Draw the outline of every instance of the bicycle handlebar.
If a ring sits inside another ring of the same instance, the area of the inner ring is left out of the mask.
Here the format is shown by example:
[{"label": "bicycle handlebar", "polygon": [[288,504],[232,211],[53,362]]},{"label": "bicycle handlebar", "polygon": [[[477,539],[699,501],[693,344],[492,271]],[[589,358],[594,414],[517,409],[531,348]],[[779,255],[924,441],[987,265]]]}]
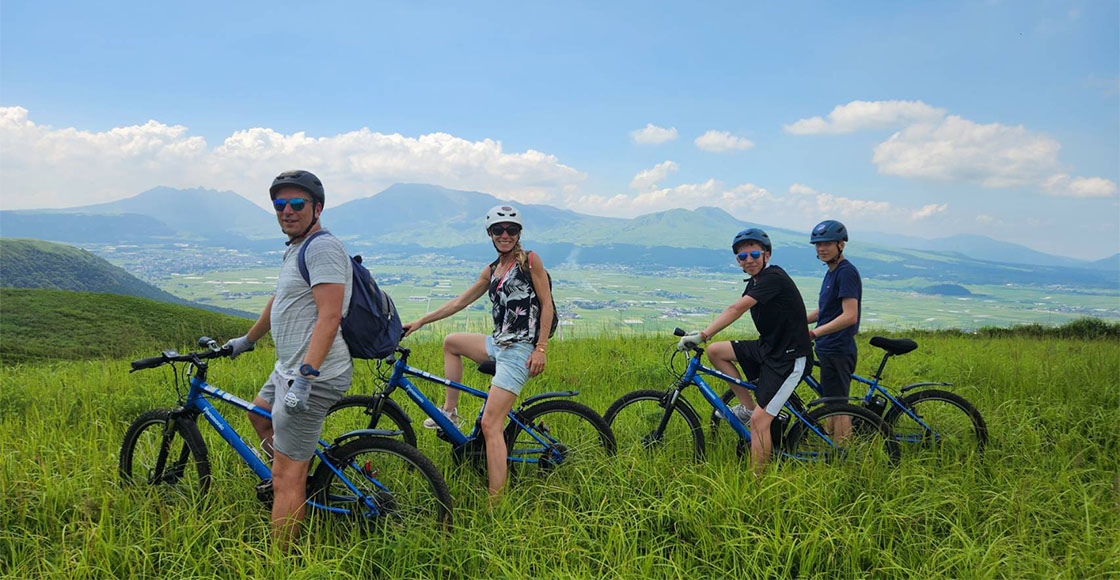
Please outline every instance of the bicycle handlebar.
[{"label": "bicycle handlebar", "polygon": [[233,348],[218,347],[215,340],[205,336],[198,339],[199,345],[210,349],[206,351],[183,354],[172,351],[164,351],[160,356],[131,361],[131,372],[153,368],[172,362],[201,362],[202,360],[230,356]]}]

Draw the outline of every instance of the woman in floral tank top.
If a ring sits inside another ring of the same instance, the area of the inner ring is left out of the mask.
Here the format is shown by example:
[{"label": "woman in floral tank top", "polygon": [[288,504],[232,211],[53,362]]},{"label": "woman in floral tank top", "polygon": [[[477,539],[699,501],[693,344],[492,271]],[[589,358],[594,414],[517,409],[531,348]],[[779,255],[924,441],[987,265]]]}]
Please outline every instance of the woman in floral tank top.
[{"label": "woman in floral tank top", "polygon": [[[456,382],[462,382],[463,355],[479,364],[494,359],[496,368],[481,421],[481,429],[485,439],[490,494],[492,499],[499,497],[507,478],[507,451],[503,434],[505,419],[526,381],[544,371],[549,333],[555,315],[547,273],[536,253],[523,251],[520,244],[522,213],[513,206],[501,205],[493,208],[486,214],[486,230],[498,254],[498,258],[483,268],[477,280],[458,297],[405,326],[406,337],[428,323],[448,317],[462,310],[487,293],[491,299],[494,328],[491,334],[451,333],[443,341],[444,377]],[[460,419],[457,412],[458,389],[448,388],[442,412],[458,426]],[[437,428],[435,422],[428,418],[423,425],[428,428]]]}]

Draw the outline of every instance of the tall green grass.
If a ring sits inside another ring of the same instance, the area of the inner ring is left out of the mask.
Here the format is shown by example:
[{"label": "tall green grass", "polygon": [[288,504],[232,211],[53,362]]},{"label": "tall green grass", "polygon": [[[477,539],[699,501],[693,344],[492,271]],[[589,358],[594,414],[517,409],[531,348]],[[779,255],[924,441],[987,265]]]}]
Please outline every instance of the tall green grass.
[{"label": "tall green grass", "polygon": [[[420,428],[420,448],[442,468],[455,498],[455,527],[445,534],[428,525],[361,531],[324,516],[312,517],[293,556],[275,553],[268,539],[268,513],[252,493],[253,476],[205,425],[215,479],[209,500],[199,507],[150,496],[121,485],[116,476],[117,453],[128,422],[145,409],[175,404],[165,368],[127,375],[127,360],[12,365],[0,375],[0,566],[0,576],[16,578],[491,578],[770,578],[1116,578],[1120,565],[1120,349],[1118,341],[979,336],[922,336],[919,351],[891,360],[886,377],[896,385],[923,379],[950,381],[985,414],[992,438],[987,455],[947,461],[933,454],[906,455],[898,468],[780,463],[756,480],[736,455],[728,430],[713,440],[706,463],[673,462],[660,455],[625,455],[572,472],[518,479],[496,510],[485,510],[485,479],[469,468],[453,466],[447,446]],[[602,412],[617,396],[634,389],[667,386],[662,354],[673,338],[604,336],[553,343],[546,373],[528,384],[525,394],[579,388],[579,400]],[[274,352],[262,348],[235,360],[212,363],[210,381],[242,397],[251,398],[272,367]],[[410,340],[414,365],[438,372],[443,364],[435,329]],[[359,364],[352,393],[370,393],[371,371]],[[880,352],[862,343],[859,371],[872,369]],[[241,413],[227,414],[242,434],[252,433]],[[486,378],[470,370],[467,384],[483,386]],[[420,412],[402,397],[401,403],[419,425]],[[421,387],[438,401],[441,388]],[[472,415],[479,407],[465,404],[461,411]]]}]

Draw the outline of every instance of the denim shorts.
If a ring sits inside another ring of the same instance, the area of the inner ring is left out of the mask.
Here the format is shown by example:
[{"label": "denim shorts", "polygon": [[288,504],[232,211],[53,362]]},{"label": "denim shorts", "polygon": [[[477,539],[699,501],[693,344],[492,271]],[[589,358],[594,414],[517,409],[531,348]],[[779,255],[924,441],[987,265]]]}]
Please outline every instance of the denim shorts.
[{"label": "denim shorts", "polygon": [[[342,374],[322,381],[313,381],[308,401],[308,408],[302,413],[290,414],[283,402],[291,382],[274,370],[257,395],[268,402],[271,407],[273,430],[273,449],[296,461],[307,461],[313,457],[327,412],[345,393],[351,386],[352,368]],[[278,406],[275,401],[282,401]]]},{"label": "denim shorts", "polygon": [[529,371],[527,362],[534,349],[534,345],[527,342],[515,342],[506,346],[498,345],[494,342],[493,337],[488,335],[486,339],[486,350],[491,359],[496,362],[496,372],[490,384],[517,395],[529,378]]}]

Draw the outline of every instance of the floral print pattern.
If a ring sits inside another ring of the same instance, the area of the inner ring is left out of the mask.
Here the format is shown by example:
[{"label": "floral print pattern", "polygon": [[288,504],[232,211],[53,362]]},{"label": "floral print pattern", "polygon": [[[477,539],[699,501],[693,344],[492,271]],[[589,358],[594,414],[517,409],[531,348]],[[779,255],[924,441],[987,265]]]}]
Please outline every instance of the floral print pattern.
[{"label": "floral print pattern", "polygon": [[492,317],[494,322],[493,339],[496,344],[507,345],[517,342],[527,342],[535,344],[538,333],[540,310],[540,301],[534,290],[530,276],[522,271],[519,263],[515,263],[507,274],[497,263],[492,264],[489,296],[492,302]]}]

